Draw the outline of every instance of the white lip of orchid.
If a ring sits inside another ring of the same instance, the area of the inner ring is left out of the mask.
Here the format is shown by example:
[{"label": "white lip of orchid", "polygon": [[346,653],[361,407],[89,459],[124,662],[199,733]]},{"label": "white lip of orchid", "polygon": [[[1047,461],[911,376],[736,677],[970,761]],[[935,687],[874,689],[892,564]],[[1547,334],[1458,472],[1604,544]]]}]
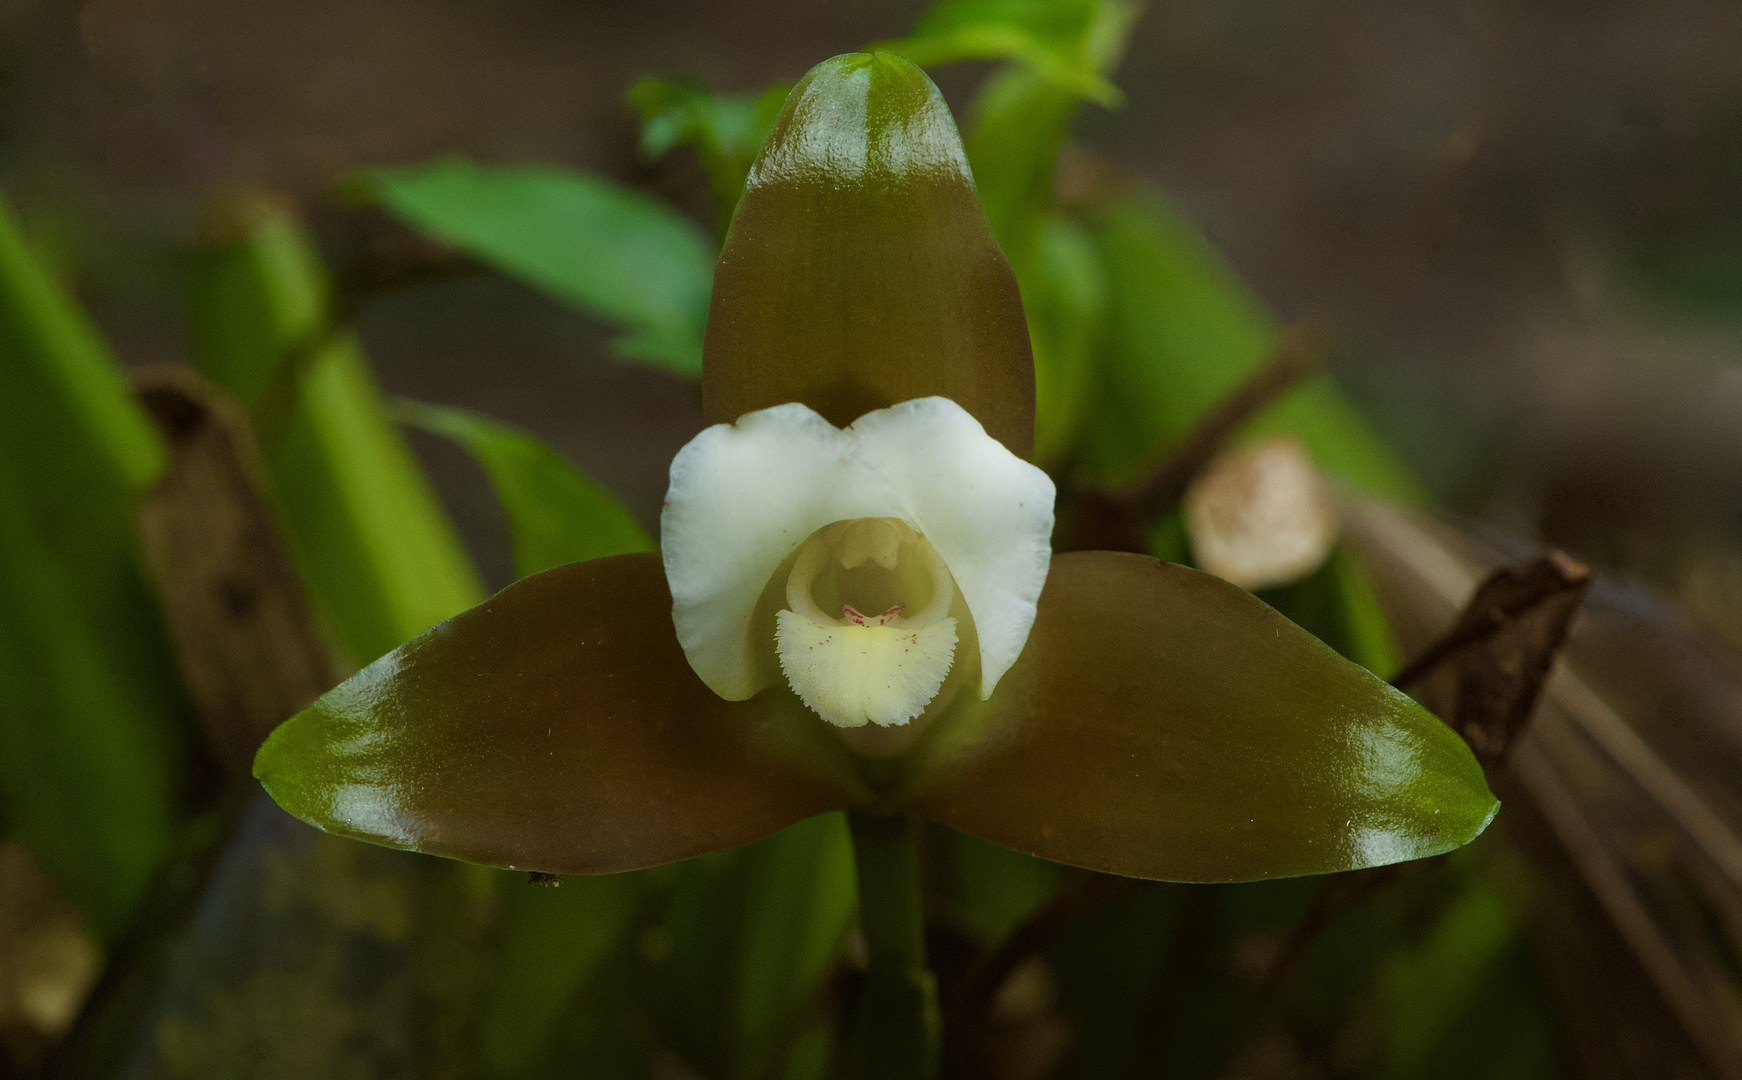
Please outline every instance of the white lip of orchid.
[{"label": "white lip of orchid", "polygon": [[[957,620],[948,615],[956,593],[947,568],[930,543],[894,519],[860,519],[824,528],[805,542],[786,582],[787,609],[777,612],[775,641],[781,669],[796,695],[827,721],[842,728],[901,725],[921,715],[936,696],[953,663]],[[917,614],[908,615],[906,603],[896,601],[879,615],[864,615],[848,603],[839,603],[840,618],[830,618],[816,604],[817,581],[831,561],[848,570],[870,570],[869,577],[895,581],[904,550],[922,567],[931,598]]]},{"label": "white lip of orchid", "polygon": [[[952,582],[974,624],[979,644],[982,698],[988,697],[1026,642],[1051,557],[1054,487],[1044,472],[1012,454],[953,400],[932,396],[866,414],[845,429],[836,428],[803,404],[777,405],[704,430],[675,457],[661,525],[662,554],[672,595],[674,628],[691,666],[708,686],[727,700],[746,700],[780,677],[766,661],[776,628],[752,626],[756,605],[782,563],[824,526],[863,519],[890,519],[921,537],[943,566],[936,580]],[[847,555],[881,565],[889,541],[865,532],[856,540],[866,551]],[[800,614],[808,624],[822,614],[813,603]],[[886,625],[894,629],[903,621],[899,612]]]}]

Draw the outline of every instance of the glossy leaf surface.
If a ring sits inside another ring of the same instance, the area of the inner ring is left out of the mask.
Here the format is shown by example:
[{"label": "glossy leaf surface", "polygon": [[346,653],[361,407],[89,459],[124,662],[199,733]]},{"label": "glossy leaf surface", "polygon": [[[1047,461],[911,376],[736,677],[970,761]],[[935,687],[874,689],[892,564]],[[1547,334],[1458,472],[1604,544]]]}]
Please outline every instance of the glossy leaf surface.
[{"label": "glossy leaf surface", "polygon": [[700,371],[702,330],[707,313],[714,254],[712,246],[693,222],[671,206],[603,177],[549,166],[481,166],[458,156],[401,168],[368,172],[369,191],[383,206],[410,225],[548,293],[583,312],[624,327],[614,347],[620,356],[653,364],[692,377]]},{"label": "glossy leaf surface", "polygon": [[[842,749],[789,694],[769,693],[749,702],[727,703],[714,695],[690,672],[669,621],[671,602],[658,556],[632,555],[567,566],[523,580],[381,659],[278,728],[256,758],[255,773],[282,807],[331,832],[480,863],[560,873],[604,873],[655,865],[744,844],[820,811],[845,806],[852,783]],[[842,776],[839,787],[818,776]]]},{"label": "glossy leaf surface", "polygon": [[366,663],[438,622],[482,600],[483,591],[459,538],[405,439],[393,424],[355,336],[342,331],[326,336],[326,280],[308,240],[283,211],[263,201],[230,206],[221,229],[195,259],[193,318],[197,364],[205,374],[252,408],[287,538],[308,588],[357,662]]},{"label": "glossy leaf surface", "polygon": [[1477,764],[1458,736],[1413,701],[1342,658],[1253,597],[1211,576],[1137,555],[1091,552],[1056,556],[1026,653],[990,701],[981,744],[968,749],[919,800],[922,812],[942,823],[1040,857],[1128,876],[1187,881],[1230,881],[1331,872],[1418,858],[1453,849],[1481,832],[1497,808]]},{"label": "glossy leaf surface", "polygon": [[164,464],[164,450],[100,337],[35,259],[11,210],[0,200],[0,794],[8,826],[70,891],[99,935],[109,936],[125,923],[168,849],[179,803],[179,740],[187,708],[140,565],[133,525],[133,510]]},{"label": "glossy leaf surface", "polygon": [[920,69],[891,53],[840,56],[815,67],[792,91],[746,183],[717,269],[708,327],[703,409],[709,422],[732,422],[746,412],[793,401],[806,403],[839,427],[874,409],[933,394],[952,398],[975,416],[993,437],[1024,458],[1032,449],[1033,362],[1016,283],[986,224],[953,120],[940,94]]},{"label": "glossy leaf surface", "polygon": [[394,403],[395,412],[408,423],[459,442],[485,469],[504,511],[513,544],[516,576],[524,577],[571,562],[580,562],[613,555],[656,551],[657,544],[604,487],[586,475],[530,432],[457,407],[429,405],[402,399]]}]

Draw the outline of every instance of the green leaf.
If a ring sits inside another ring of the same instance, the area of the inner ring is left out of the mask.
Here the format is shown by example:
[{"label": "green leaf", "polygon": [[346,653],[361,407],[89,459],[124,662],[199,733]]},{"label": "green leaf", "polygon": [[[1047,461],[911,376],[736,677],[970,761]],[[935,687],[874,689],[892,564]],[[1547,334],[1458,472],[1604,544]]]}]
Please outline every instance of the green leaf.
[{"label": "green leaf", "polygon": [[714,260],[713,247],[692,221],[667,204],[604,177],[548,166],[480,166],[462,157],[449,157],[400,168],[370,170],[363,175],[368,194],[407,224],[547,293],[587,314],[623,328],[613,348],[622,358],[650,363],[690,378],[699,374]]},{"label": "green leaf", "polygon": [[995,236],[1008,255],[1026,271],[1035,258],[1041,220],[1052,209],[1056,159],[1080,100],[1026,70],[1015,67],[992,75],[969,111],[974,123],[965,144],[978,192]]},{"label": "green leaf", "polygon": [[1020,923],[1056,891],[1060,876],[1060,866],[954,831],[941,834],[947,837],[949,877],[945,888],[949,901],[949,914],[953,923],[975,935],[985,945],[997,945],[1014,932]]},{"label": "green leaf", "polygon": [[1339,655],[1246,592],[1209,575],[1139,556],[1104,551],[1055,556],[1024,654],[978,713],[962,709],[925,749],[915,793],[921,812],[941,823],[1042,858],[1128,876],[1181,881],[1235,881],[1331,872],[1420,858],[1457,848],[1480,834],[1498,808],[1476,761],[1460,737],[1415,702]]},{"label": "green leaf", "polygon": [[0,777],[8,823],[73,894],[98,934],[109,938],[124,925],[166,854],[177,814],[182,728],[187,709],[140,563],[132,519],[138,499],[164,466],[164,450],[99,337],[35,261],[8,206],[0,200]]},{"label": "green leaf", "polygon": [[[1202,236],[1155,191],[1141,191],[1116,202],[1098,214],[1091,227],[1109,282],[1108,326],[1100,395],[1095,407],[1096,422],[1085,432],[1084,465],[1104,480],[1119,484],[1139,477],[1190,431],[1199,417],[1237,387],[1272,351],[1280,337],[1271,315]],[[1320,469],[1383,497],[1414,502],[1423,498],[1419,485],[1327,375],[1311,379],[1264,410],[1241,434],[1246,438],[1286,432],[1298,437]]]},{"label": "green leaf", "polygon": [[400,420],[460,443],[486,469],[506,515],[514,549],[517,576],[524,577],[571,562],[580,562],[612,555],[656,551],[658,546],[610,493],[529,432],[459,408],[431,405],[400,399],[393,406]]},{"label": "green leaf", "polygon": [[679,886],[663,921],[663,940],[670,946],[658,959],[658,995],[663,1033],[692,1066],[710,1075],[757,1077],[779,1075],[782,1059],[802,1041],[808,1007],[831,967],[853,916],[857,895],[852,852],[843,815],[831,812],[804,820],[738,851],[715,853],[678,867]]},{"label": "green leaf", "polygon": [[[1012,260],[1028,292],[1027,265],[1032,259],[1041,217],[1052,209],[1056,160],[1081,97],[1030,68],[1017,66],[995,72],[977,95],[970,110],[972,125],[966,146],[975,181],[996,238]],[[1064,45],[1099,77],[1109,75],[1122,59],[1137,8],[1122,0],[1025,5],[1066,11]]]},{"label": "green leaf", "polygon": [[660,157],[679,145],[692,145],[709,176],[716,200],[716,233],[722,243],[751,165],[769,133],[792,84],[780,82],[760,93],[732,94],[711,93],[698,83],[647,78],[633,84],[627,96],[642,118],[640,150],[649,160]]},{"label": "green leaf", "polygon": [[492,1077],[528,1077],[543,1074],[550,1048],[572,1002],[591,978],[597,977],[648,901],[652,880],[643,873],[564,878],[558,887],[531,887],[522,874],[500,876],[500,953],[485,997],[479,1040],[485,1074]]},{"label": "green leaf", "polygon": [[874,46],[903,55],[923,68],[967,60],[1012,60],[1020,63],[1040,78],[1075,97],[1087,98],[1111,106],[1123,100],[1120,91],[1106,80],[1092,53],[1090,29],[1103,9],[1116,7],[1128,13],[1122,17],[1128,21],[1136,10],[1133,4],[1104,0],[944,0],[927,9],[907,38]]},{"label": "green leaf", "polygon": [[312,596],[357,661],[365,664],[434,624],[479,602],[484,593],[465,550],[408,445],[393,424],[354,335],[326,327],[326,281],[308,240],[285,213],[267,202],[230,207],[225,230],[195,259],[193,281],[196,363],[215,382],[252,406],[284,530]]},{"label": "green leaf", "polygon": [[1035,457],[1044,467],[1061,461],[1075,443],[1088,413],[1095,387],[1095,359],[1104,320],[1107,288],[1101,260],[1085,230],[1066,219],[1053,214],[1042,222],[1037,255],[1029,272],[1017,271],[1029,327],[1035,367]]},{"label": "green leaf", "polygon": [[[1053,212],[1055,161],[1081,97],[1030,67],[1014,66],[991,76],[970,110],[975,121],[965,147],[988,220],[1017,277],[1028,321],[1036,371],[1035,459],[1050,467],[1062,461],[1072,447],[1092,396],[1095,353],[1105,308],[1106,289],[1098,252],[1081,227]],[[1102,75],[1112,72],[1123,52],[1136,8],[1128,3],[942,4],[922,19],[922,26],[995,15],[1001,10],[1026,11],[1031,19],[1049,24],[1058,44]]]},{"label": "green leaf", "polygon": [[1733,325],[1742,319],[1742,219],[1733,215],[1727,220],[1702,220],[1698,230],[1651,234],[1647,240],[1631,245],[1621,271],[1624,278],[1658,314],[1679,320],[1712,320]]},{"label": "green leaf", "polygon": [[[1385,959],[1376,986],[1384,1021],[1385,1076],[1398,1080],[1452,1080],[1457,1077],[1490,1080],[1530,1080],[1559,1076],[1556,1016],[1509,911],[1491,878],[1477,877],[1456,896],[1419,942],[1392,951]],[[1484,1032],[1482,1039],[1470,1039],[1471,1030]]]},{"label": "green leaf", "polygon": [[735,1038],[740,1075],[767,1075],[787,1050],[799,1027],[800,1015],[831,968],[855,911],[857,892],[853,854],[844,815],[836,812],[803,821],[745,850],[745,895],[735,977]]}]

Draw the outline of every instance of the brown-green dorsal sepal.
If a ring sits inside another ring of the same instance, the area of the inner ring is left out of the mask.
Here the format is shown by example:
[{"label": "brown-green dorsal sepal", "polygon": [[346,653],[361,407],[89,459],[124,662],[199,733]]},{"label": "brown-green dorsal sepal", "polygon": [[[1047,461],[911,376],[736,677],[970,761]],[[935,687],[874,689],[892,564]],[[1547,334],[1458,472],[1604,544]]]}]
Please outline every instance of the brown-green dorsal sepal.
[{"label": "brown-green dorsal sepal", "polygon": [[749,411],[794,401],[807,404],[837,426],[898,402],[937,394],[957,401],[1013,452],[1026,458],[1031,451],[1034,398],[1032,355],[1016,282],[986,223],[954,122],[938,89],[919,68],[892,53],[841,55],[816,66],[795,86],[750,174],[717,268],[707,333],[704,369],[704,410],[709,422],[730,422]]}]

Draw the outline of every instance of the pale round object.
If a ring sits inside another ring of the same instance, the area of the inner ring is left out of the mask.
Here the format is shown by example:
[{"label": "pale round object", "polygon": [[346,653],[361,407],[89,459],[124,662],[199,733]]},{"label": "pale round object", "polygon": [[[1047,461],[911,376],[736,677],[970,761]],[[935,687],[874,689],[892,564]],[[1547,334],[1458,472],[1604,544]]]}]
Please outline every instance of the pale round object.
[{"label": "pale round object", "polygon": [[1294,439],[1279,436],[1218,458],[1193,482],[1184,499],[1185,524],[1198,567],[1250,591],[1287,585],[1308,576],[1326,561],[1338,537],[1339,525],[1325,484],[1298,443]]}]

